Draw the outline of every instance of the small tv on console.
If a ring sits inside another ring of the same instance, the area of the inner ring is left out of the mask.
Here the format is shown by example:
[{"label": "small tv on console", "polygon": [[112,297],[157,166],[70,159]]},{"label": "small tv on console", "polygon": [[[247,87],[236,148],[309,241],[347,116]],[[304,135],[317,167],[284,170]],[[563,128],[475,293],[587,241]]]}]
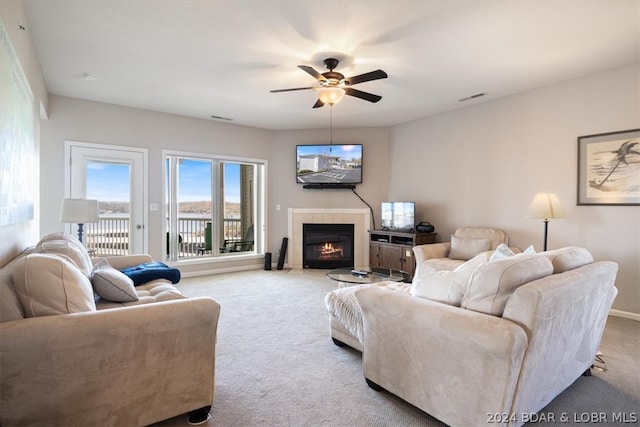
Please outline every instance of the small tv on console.
[{"label": "small tv on console", "polygon": [[382,202],[381,211],[381,226],[383,230],[410,231],[414,229],[415,213],[415,202]]},{"label": "small tv on console", "polygon": [[362,144],[329,144],[323,145],[318,144],[314,145],[296,145],[296,183],[303,184],[307,188],[338,188],[343,187],[354,188],[356,184],[362,183],[362,164],[363,148]]}]

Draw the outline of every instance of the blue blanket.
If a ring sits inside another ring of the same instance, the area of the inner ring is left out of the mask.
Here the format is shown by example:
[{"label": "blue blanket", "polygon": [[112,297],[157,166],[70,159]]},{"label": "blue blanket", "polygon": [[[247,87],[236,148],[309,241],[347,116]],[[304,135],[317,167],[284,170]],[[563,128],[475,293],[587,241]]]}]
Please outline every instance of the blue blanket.
[{"label": "blue blanket", "polygon": [[181,277],[180,271],[176,268],[172,268],[161,262],[149,262],[147,263],[143,263],[136,266],[120,270],[122,272],[133,280],[135,286],[141,285],[157,279],[165,279],[171,281],[171,283],[175,284],[179,282]]}]

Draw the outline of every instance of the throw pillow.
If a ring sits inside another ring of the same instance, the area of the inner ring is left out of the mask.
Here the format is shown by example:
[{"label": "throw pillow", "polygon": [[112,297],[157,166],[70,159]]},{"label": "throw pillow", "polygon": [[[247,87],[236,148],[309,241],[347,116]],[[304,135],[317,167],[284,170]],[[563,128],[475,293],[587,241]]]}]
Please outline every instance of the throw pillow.
[{"label": "throw pillow", "polygon": [[511,295],[518,287],[527,283],[547,276],[553,273],[553,266],[547,257],[539,255],[522,255],[489,262],[479,266],[474,272],[470,280],[468,290],[463,296],[461,306],[468,309],[501,317],[507,301]]},{"label": "throw pillow", "polygon": [[467,238],[451,235],[451,245],[449,254],[449,258],[461,260],[469,260],[475,256],[490,249],[490,243],[489,239],[482,238],[482,239]]},{"label": "throw pillow", "polygon": [[148,263],[143,263],[136,266],[120,270],[126,275],[131,278],[136,286],[158,279],[165,279],[171,281],[171,283],[175,284],[179,282],[181,277],[180,269],[172,268],[161,262],[146,262]]},{"label": "throw pillow", "polygon": [[420,266],[417,270],[411,285],[410,290],[411,295],[424,298],[443,303],[456,306],[460,306],[464,294],[468,286],[469,281],[476,268],[484,263],[488,262],[490,252],[484,252],[477,255],[470,260],[450,271],[438,271],[424,262]]},{"label": "throw pillow", "polygon": [[456,281],[456,274],[452,271],[443,270],[438,271],[427,265],[422,265],[413,279],[410,289],[410,295],[427,299],[455,306],[459,306],[462,296],[462,287],[460,283]]},{"label": "throw pillow", "polygon": [[502,243],[495,248],[495,252],[491,255],[490,260],[491,261],[508,258],[515,255],[515,254],[506,244]]},{"label": "throw pillow", "polygon": [[72,259],[75,264],[82,272],[86,276],[90,279],[93,266],[85,247],[77,241],[66,239],[61,239],[59,240],[47,240],[40,243],[35,250],[38,252],[52,254],[57,254],[64,255]]},{"label": "throw pillow", "polygon": [[138,300],[138,296],[134,286],[133,280],[120,271],[112,267],[105,258],[99,261],[93,269],[92,280],[93,288],[97,295],[106,300],[114,302],[129,302]]},{"label": "throw pillow", "polygon": [[535,254],[536,253],[532,244],[522,252],[516,255],[505,243],[501,243],[495,250],[491,257],[489,261],[493,261],[506,258],[517,255]]},{"label": "throw pillow", "polygon": [[450,305],[459,306],[461,302],[463,293],[463,286],[457,279],[456,274],[452,271],[443,270],[437,271],[433,269],[423,268],[421,271],[421,277],[415,278],[410,288],[410,294],[413,296],[424,298]]},{"label": "throw pillow", "polygon": [[18,261],[12,271],[12,277],[15,289],[26,316],[33,317],[92,311],[96,310],[93,291],[89,280],[74,264],[63,257],[50,254],[31,253]]},{"label": "throw pillow", "polygon": [[544,252],[544,255],[552,262],[554,269],[554,274],[556,274],[571,270],[593,262],[593,257],[587,249],[579,247],[567,247],[563,248]]}]

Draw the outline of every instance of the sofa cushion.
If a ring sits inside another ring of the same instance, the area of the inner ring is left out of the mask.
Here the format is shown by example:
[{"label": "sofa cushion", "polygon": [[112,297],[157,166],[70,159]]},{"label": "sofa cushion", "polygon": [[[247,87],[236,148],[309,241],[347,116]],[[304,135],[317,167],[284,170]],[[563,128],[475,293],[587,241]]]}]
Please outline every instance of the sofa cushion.
[{"label": "sofa cushion", "polygon": [[469,281],[473,273],[477,267],[489,261],[492,252],[488,251],[479,254],[464,263],[453,270],[438,270],[433,268],[426,260],[418,267],[410,288],[410,294],[416,296],[451,305],[460,306],[464,294],[468,286]]},{"label": "sofa cushion", "polygon": [[164,280],[157,280],[135,287],[137,299],[133,301],[123,302],[115,302],[100,298],[96,303],[97,310],[147,304],[186,298],[187,297],[183,294],[173,285]]},{"label": "sofa cushion", "polygon": [[449,254],[449,258],[461,260],[469,260],[480,253],[490,250],[490,243],[489,239],[483,238],[474,238],[460,237],[452,234],[451,239],[451,245]]},{"label": "sofa cushion", "polygon": [[529,282],[553,274],[553,266],[550,260],[544,256],[538,254],[534,255],[521,255],[486,263],[478,267],[472,275],[467,292],[463,295],[461,306],[468,309],[497,316],[502,316],[507,300],[518,287]]},{"label": "sofa cushion", "polygon": [[10,321],[22,319],[26,318],[14,286],[12,276],[12,272],[15,265],[20,259],[32,252],[33,248],[28,248],[0,269],[0,323]]},{"label": "sofa cushion", "polygon": [[96,264],[93,270],[91,282],[94,290],[98,296],[109,301],[118,302],[129,302],[139,300],[134,285],[133,280],[120,271],[112,267],[106,259],[103,259]]},{"label": "sofa cushion", "polygon": [[73,235],[65,232],[53,232],[47,234],[41,238],[35,246],[38,246],[43,243],[48,241],[55,240],[64,240],[73,241],[81,244],[79,239]]},{"label": "sofa cushion", "polygon": [[90,278],[91,276],[93,265],[86,249],[77,239],[59,239],[57,240],[50,238],[39,243],[36,247],[35,252],[38,252],[52,254],[61,254],[70,258],[86,277]]},{"label": "sofa cushion", "polygon": [[550,260],[553,265],[554,270],[554,274],[556,274],[571,270],[585,265],[593,263],[593,257],[587,249],[579,247],[567,247],[559,249],[544,252],[543,254]]},{"label": "sofa cushion", "polygon": [[73,263],[61,256],[49,254],[32,253],[19,260],[14,267],[12,273],[14,287],[26,316],[33,317],[91,311],[96,311],[93,292],[90,281]]},{"label": "sofa cushion", "polygon": [[64,240],[69,242],[76,247],[85,254],[87,259],[90,260],[87,250],[84,245],[75,235],[64,232],[54,232],[46,235],[41,238],[39,242],[35,245],[36,247],[40,245],[45,242],[55,240]]}]

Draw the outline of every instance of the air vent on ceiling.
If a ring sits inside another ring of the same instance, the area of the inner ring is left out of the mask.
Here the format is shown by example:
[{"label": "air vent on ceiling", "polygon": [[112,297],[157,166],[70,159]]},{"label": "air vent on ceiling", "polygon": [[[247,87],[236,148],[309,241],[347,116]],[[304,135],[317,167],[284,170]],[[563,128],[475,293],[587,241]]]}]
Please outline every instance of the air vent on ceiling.
[{"label": "air vent on ceiling", "polygon": [[462,102],[477,98],[484,96],[485,96],[485,93],[479,93],[463,98],[462,98],[457,101]]}]

